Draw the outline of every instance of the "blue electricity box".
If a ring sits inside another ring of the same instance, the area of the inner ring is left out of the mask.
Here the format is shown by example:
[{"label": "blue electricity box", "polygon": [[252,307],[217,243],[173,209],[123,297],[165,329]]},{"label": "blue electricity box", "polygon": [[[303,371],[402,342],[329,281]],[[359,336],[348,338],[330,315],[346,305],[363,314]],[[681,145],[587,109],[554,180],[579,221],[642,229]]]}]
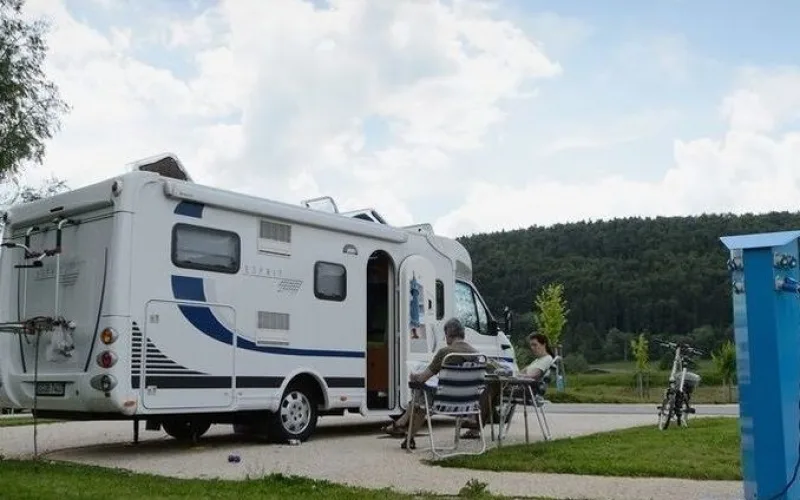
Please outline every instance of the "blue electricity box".
[{"label": "blue electricity box", "polygon": [[742,467],[744,482],[744,495],[747,500],[800,500],[800,487],[796,481],[800,440],[800,271],[798,267],[798,241],[800,230],[721,237],[722,242],[730,251],[728,266],[731,277],[734,333],[736,345],[740,416]]}]

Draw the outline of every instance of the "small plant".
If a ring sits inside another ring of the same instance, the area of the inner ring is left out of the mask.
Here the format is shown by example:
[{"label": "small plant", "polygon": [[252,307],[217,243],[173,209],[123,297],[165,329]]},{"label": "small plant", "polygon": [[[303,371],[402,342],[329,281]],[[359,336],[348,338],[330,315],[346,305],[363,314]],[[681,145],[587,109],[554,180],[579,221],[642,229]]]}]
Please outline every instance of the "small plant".
[{"label": "small plant", "polygon": [[488,483],[482,482],[472,477],[461,489],[458,495],[459,497],[474,498],[487,498],[492,496],[486,489],[488,487]]},{"label": "small plant", "polygon": [[715,370],[722,380],[723,388],[727,388],[728,398],[728,402],[733,402],[733,386],[736,380],[736,349],[734,344],[728,339],[716,352],[712,352],[712,358]]},{"label": "small plant", "polygon": [[636,368],[637,390],[639,397],[643,398],[645,395],[645,375],[649,374],[649,346],[644,334],[642,333],[635,339],[631,340],[631,346],[636,362]]},{"label": "small plant", "polygon": [[589,369],[589,365],[583,354],[578,353],[577,355],[573,353],[565,356],[563,361],[566,373],[586,373]]},{"label": "small plant", "polygon": [[558,283],[551,283],[544,288],[535,299],[536,312],[535,317],[535,323],[537,327],[548,339],[551,345],[555,347],[559,344],[564,327],[567,322],[566,318],[569,312],[566,301],[563,295],[564,288],[562,284]]}]

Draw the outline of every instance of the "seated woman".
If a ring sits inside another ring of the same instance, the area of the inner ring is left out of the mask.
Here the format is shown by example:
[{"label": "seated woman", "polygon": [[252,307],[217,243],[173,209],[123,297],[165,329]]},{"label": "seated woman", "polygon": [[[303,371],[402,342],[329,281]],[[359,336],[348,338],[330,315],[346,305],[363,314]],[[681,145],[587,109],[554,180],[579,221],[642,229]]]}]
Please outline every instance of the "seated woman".
[{"label": "seated woman", "polygon": [[520,376],[529,377],[536,379],[541,379],[552,364],[554,357],[554,353],[547,337],[543,334],[534,332],[530,334],[528,338],[530,347],[535,359],[530,364],[520,371]]},{"label": "seated woman", "polygon": [[[528,337],[529,345],[534,356],[534,360],[528,365],[520,371],[519,376],[537,379],[541,379],[550,368],[552,364],[554,353],[551,347],[548,339],[544,334],[533,332]],[[499,396],[494,388],[494,384],[492,384],[481,402],[481,416],[484,426],[489,420],[489,413],[490,409],[489,400],[493,398],[496,406],[499,402],[498,400]],[[461,438],[478,438],[479,436],[477,419],[465,422],[464,427],[471,429],[465,433]]]}]

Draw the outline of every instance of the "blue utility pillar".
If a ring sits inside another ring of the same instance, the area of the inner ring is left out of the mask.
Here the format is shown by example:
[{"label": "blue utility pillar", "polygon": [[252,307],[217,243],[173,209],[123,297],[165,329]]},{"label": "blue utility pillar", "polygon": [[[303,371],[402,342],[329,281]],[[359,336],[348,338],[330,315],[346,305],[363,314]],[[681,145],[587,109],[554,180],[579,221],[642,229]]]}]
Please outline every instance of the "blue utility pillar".
[{"label": "blue utility pillar", "polygon": [[798,268],[798,242],[800,231],[781,232],[723,237],[722,241],[730,251],[728,266],[731,276],[733,311],[739,392],[742,464],[745,499],[750,500],[800,500],[799,480],[786,489],[793,477],[798,459],[798,444],[800,440],[800,290]]}]

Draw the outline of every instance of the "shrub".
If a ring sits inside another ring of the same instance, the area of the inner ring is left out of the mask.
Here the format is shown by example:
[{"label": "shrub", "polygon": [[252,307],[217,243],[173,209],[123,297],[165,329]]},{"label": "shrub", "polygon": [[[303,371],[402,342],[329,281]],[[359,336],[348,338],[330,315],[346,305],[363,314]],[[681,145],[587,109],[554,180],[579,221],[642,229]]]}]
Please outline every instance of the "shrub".
[{"label": "shrub", "polygon": [[583,355],[579,353],[575,354],[570,354],[564,357],[563,361],[564,365],[564,368],[567,373],[586,373],[589,369],[589,365],[587,361]]}]

